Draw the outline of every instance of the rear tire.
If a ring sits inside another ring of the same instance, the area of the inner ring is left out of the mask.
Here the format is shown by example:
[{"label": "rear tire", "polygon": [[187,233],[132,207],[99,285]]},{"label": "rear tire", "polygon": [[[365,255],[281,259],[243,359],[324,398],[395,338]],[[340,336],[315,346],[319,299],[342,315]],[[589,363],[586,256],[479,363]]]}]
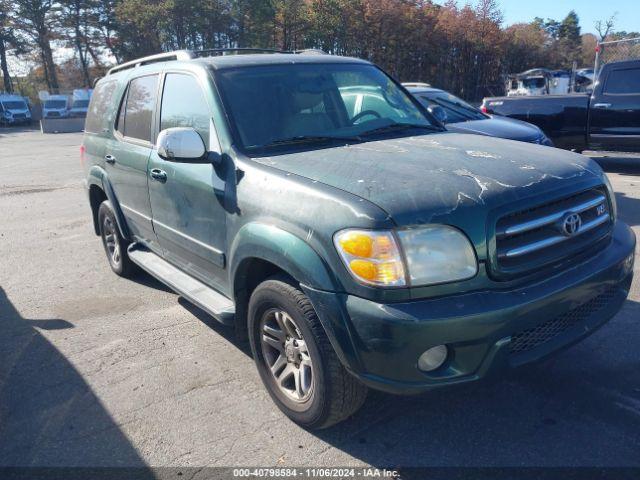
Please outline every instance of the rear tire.
[{"label": "rear tire", "polygon": [[299,425],[312,429],[325,428],[345,420],[359,409],[366,399],[367,388],[347,372],[339,360],[308,298],[284,276],[277,276],[265,281],[256,288],[250,299],[248,311],[248,329],[253,355],[261,378],[271,397],[282,412]]},{"label": "rear tire", "polygon": [[121,235],[111,203],[106,199],[100,206],[98,212],[98,219],[102,241],[111,269],[118,275],[124,277],[130,277],[135,271],[135,266],[128,257],[127,250],[130,242],[126,241]]}]

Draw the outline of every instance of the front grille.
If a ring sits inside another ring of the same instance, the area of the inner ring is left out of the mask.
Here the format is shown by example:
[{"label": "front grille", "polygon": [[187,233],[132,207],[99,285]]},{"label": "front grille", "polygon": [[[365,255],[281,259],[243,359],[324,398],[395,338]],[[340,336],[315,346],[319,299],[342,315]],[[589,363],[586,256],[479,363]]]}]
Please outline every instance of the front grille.
[{"label": "front grille", "polygon": [[15,119],[24,119],[26,118],[26,114],[22,113],[16,113],[18,114],[14,114],[13,117]]},{"label": "front grille", "polygon": [[560,261],[584,251],[610,232],[612,224],[607,195],[605,188],[595,188],[528,209],[509,214],[499,218],[496,224],[496,266],[501,273],[519,273]]},{"label": "front grille", "polygon": [[60,113],[58,112],[47,112],[47,117],[60,117]]},{"label": "front grille", "polygon": [[604,308],[612,301],[616,293],[616,287],[611,287],[601,294],[567,312],[537,326],[517,333],[511,336],[510,351],[513,354],[522,353],[533,349],[551,340],[561,333],[578,324]]}]

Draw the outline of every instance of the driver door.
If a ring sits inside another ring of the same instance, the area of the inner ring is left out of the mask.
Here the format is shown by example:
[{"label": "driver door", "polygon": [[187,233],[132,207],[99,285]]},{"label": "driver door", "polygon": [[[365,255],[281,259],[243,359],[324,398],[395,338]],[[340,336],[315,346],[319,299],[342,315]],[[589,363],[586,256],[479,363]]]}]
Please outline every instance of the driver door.
[{"label": "driver door", "polygon": [[[211,163],[185,163],[163,160],[155,148],[151,153],[148,170],[149,191],[154,231],[163,250],[165,259],[216,290],[225,290],[226,212],[224,208],[225,182]],[[159,131],[174,127],[193,127],[200,135],[207,151],[219,148],[212,120],[212,100],[208,99],[203,83],[194,73],[180,71],[170,71],[164,74],[158,121]]]}]

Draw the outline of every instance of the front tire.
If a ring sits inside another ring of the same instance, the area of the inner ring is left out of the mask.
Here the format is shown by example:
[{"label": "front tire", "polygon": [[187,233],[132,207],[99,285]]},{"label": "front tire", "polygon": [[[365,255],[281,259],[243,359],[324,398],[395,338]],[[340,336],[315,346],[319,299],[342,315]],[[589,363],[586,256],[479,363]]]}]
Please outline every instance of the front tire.
[{"label": "front tire", "polygon": [[282,412],[299,425],[312,429],[326,428],[342,421],[357,411],[364,402],[368,389],[346,371],[338,359],[308,298],[284,276],[278,276],[265,281],[256,288],[250,299],[248,313],[248,328],[252,352],[261,378],[271,397]]},{"label": "front tire", "polygon": [[103,244],[111,269],[118,275],[124,277],[128,277],[132,275],[135,270],[135,266],[128,257],[127,250],[129,243],[121,235],[117,223],[116,217],[110,202],[106,199],[100,206],[98,212],[98,218],[100,229],[100,234]]}]

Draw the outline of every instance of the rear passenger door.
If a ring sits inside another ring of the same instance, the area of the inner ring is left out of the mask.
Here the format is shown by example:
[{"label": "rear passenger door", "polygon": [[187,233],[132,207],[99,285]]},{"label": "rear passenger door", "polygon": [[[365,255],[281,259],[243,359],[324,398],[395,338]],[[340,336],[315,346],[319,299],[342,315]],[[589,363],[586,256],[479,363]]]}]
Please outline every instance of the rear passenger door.
[{"label": "rear passenger door", "polygon": [[[225,183],[222,173],[222,167],[215,168],[211,163],[185,163],[163,160],[154,149],[151,155],[149,169],[164,173],[161,180],[149,176],[149,192],[153,216],[153,225],[166,260],[178,266],[196,278],[225,293],[225,270],[226,212],[224,206]],[[212,119],[212,109],[214,101],[208,82],[191,72],[169,71],[164,76],[158,123],[158,132],[172,127],[191,127],[201,136],[207,151],[220,149]]]},{"label": "rear passenger door", "polygon": [[158,87],[159,73],[133,77],[129,82],[120,102],[115,128],[114,138],[108,143],[105,152],[105,167],[128,226],[135,239],[155,250],[158,250],[155,234],[152,227],[151,208],[148,191],[147,170],[150,155],[153,147],[152,140],[152,131]]},{"label": "rear passenger door", "polygon": [[617,150],[640,150],[640,67],[621,66],[613,66],[602,80],[602,87],[595,92],[591,100],[590,117],[590,144],[601,149],[611,148]]}]

